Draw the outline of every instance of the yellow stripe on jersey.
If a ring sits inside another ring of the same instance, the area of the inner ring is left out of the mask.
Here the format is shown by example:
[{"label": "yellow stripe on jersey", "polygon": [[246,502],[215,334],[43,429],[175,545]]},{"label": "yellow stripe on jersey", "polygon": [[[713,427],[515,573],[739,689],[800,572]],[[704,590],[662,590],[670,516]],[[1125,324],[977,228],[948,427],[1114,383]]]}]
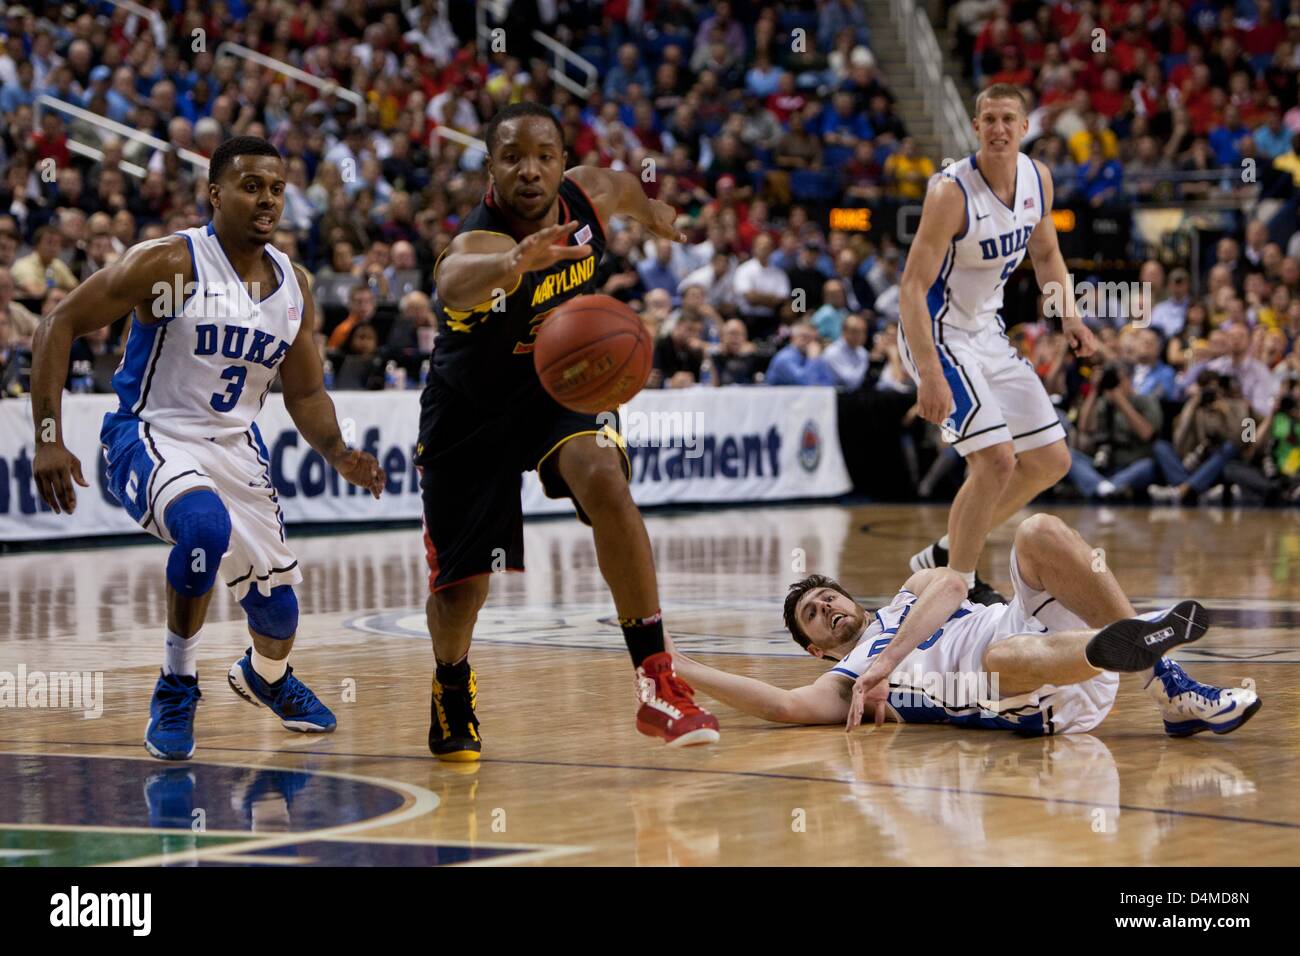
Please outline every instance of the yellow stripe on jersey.
[{"label": "yellow stripe on jersey", "polygon": [[[477,313],[485,313],[491,310],[493,305],[497,300],[497,295],[490,298],[465,310],[453,309],[442,302],[442,307],[448,318],[448,327],[450,331],[467,332],[471,329],[473,324],[464,320]],[[522,273],[516,280],[515,284],[508,290],[504,291],[502,298],[507,298],[517,290],[522,280]],[[503,233],[491,230],[471,230],[471,232],[481,232],[486,234],[502,236],[513,241],[513,237]],[[442,259],[447,253],[450,246],[437,256],[432,272],[436,276],[438,267]]]}]

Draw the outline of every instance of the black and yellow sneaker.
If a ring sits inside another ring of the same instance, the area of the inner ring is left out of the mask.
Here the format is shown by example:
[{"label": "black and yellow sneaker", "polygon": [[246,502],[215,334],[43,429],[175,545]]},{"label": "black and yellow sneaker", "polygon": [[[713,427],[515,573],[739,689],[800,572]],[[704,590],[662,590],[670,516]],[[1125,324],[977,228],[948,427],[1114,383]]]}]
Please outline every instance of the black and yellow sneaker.
[{"label": "black and yellow sneaker", "polygon": [[475,762],[480,759],[481,739],[478,730],[479,722],[474,710],[477,701],[476,680],[474,673],[466,661],[450,667],[439,664],[432,681],[431,722],[428,738],[429,749],[439,760],[453,762]]}]

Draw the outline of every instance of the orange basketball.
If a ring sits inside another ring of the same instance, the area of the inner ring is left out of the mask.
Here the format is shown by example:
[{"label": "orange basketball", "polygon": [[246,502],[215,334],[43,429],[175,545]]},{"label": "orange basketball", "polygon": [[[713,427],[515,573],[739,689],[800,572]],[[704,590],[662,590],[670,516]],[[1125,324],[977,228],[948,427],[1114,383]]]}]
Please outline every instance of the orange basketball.
[{"label": "orange basketball", "polygon": [[640,317],[626,304],[606,295],[582,295],[560,306],[543,322],[537,334],[534,351],[534,364],[543,387],[559,403],[572,410],[589,414],[613,410],[636,395],[644,385],[652,368],[652,339]]}]

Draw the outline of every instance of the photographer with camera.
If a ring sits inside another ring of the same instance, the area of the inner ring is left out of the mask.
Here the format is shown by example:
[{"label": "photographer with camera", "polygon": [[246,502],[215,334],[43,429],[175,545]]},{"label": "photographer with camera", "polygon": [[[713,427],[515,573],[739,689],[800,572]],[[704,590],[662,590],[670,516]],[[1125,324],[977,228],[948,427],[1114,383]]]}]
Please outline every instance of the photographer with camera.
[{"label": "photographer with camera", "polygon": [[1235,379],[1208,367],[1200,371],[1195,382],[1188,387],[1188,401],[1175,420],[1172,443],[1161,440],[1155,443],[1153,450],[1164,484],[1152,484],[1146,489],[1154,502],[1181,505],[1199,497],[1220,480],[1227,462],[1240,456],[1243,445],[1243,422],[1251,416],[1250,405],[1238,395]]},{"label": "photographer with camera", "polygon": [[1300,374],[1283,378],[1273,412],[1257,430],[1255,442],[1246,444],[1240,459],[1226,462],[1223,481],[1238,495],[1245,491],[1248,497],[1258,497],[1264,505],[1300,503]]},{"label": "photographer with camera", "polygon": [[1159,400],[1153,395],[1136,393],[1126,367],[1119,361],[1105,364],[1094,387],[1089,390],[1079,415],[1076,436],[1077,447],[1071,449],[1072,465],[1067,477],[1087,498],[1108,499],[1150,482],[1156,470],[1152,444],[1164,421]]}]

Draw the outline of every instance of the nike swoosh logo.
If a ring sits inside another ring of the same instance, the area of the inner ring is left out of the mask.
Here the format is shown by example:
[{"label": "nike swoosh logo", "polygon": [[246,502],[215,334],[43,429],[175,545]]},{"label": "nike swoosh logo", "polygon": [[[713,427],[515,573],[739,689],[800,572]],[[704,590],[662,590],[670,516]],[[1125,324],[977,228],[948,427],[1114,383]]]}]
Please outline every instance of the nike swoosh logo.
[{"label": "nike swoosh logo", "polygon": [[983,216],[977,215],[976,217],[976,221],[982,221],[982,219],[987,218],[990,214],[984,214]]}]

